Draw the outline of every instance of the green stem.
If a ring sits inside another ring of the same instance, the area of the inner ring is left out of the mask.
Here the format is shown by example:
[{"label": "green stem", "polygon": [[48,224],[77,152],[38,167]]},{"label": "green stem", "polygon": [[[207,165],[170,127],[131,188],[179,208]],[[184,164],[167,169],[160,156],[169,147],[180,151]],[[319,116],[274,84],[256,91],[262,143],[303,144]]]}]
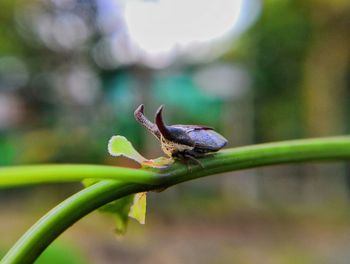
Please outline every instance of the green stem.
[{"label": "green stem", "polygon": [[253,168],[270,165],[315,161],[350,160],[350,136],[340,136],[336,137],[284,141],[280,142],[260,144],[223,150],[211,156],[200,160],[205,169],[202,169],[198,166],[192,169],[191,173],[188,173],[188,169],[184,166],[176,164],[169,169],[167,176],[164,180],[164,185],[171,185],[197,178],[224,172]]},{"label": "green stem", "polygon": [[149,170],[144,170],[102,165],[78,164],[47,164],[43,165],[38,165],[16,166],[6,167],[0,168],[0,187],[7,187],[32,184],[47,183],[78,182],[87,178],[102,179],[111,179],[115,180],[140,183],[155,184],[159,179],[159,175],[156,173]]},{"label": "green stem", "polygon": [[175,164],[158,176],[160,178],[159,185],[148,185],[133,183],[123,183],[115,181],[103,181],[87,188],[74,195],[49,212],[21,237],[4,258],[1,263],[11,264],[22,263],[20,264],[32,263],[50,243],[69,227],[81,218],[90,212],[111,201],[129,194],[143,191],[147,191],[163,187],[169,187],[175,184],[193,179],[224,172],[276,164],[311,161],[334,160],[345,160],[350,159],[350,137],[341,137],[310,139],[289,141],[229,149],[200,160],[205,169],[203,169],[198,166],[192,166],[191,170],[180,164]]},{"label": "green stem", "polygon": [[123,183],[115,181],[110,181],[106,180],[95,184],[73,195],[54,208],[43,217],[28,230],[16,244],[12,247],[1,261],[2,264],[22,264],[33,263],[36,259],[49,244],[65,230],[85,215],[105,204],[109,202],[134,192],[141,192],[144,188],[141,184]]}]

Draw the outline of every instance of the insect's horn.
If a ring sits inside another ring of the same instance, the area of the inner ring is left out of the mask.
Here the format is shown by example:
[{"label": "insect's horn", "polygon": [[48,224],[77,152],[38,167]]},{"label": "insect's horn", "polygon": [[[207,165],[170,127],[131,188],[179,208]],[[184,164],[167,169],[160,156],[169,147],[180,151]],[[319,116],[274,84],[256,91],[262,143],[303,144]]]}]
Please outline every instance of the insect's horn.
[{"label": "insect's horn", "polygon": [[141,124],[149,130],[153,135],[159,139],[160,139],[160,134],[159,130],[156,125],[149,120],[147,118],[144,114],[144,105],[142,104],[135,110],[134,115],[135,119]]},{"label": "insect's horn", "polygon": [[170,140],[171,138],[171,134],[166,126],[163,121],[162,115],[163,105],[161,105],[158,109],[156,113],[155,120],[155,122],[160,132],[166,139]]},{"label": "insect's horn", "polygon": [[135,116],[138,115],[142,114],[143,116],[144,112],[144,105],[143,104],[139,105],[139,107],[135,110],[134,114]]}]

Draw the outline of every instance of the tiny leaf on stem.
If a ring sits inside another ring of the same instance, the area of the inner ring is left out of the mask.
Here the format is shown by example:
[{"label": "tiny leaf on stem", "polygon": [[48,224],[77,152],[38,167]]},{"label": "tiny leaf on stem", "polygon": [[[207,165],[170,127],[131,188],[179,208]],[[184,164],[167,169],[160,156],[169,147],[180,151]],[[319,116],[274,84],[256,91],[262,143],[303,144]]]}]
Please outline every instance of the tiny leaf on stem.
[{"label": "tiny leaf on stem", "polygon": [[[116,232],[121,235],[125,233],[127,226],[129,216],[137,220],[139,223],[144,224],[145,222],[146,208],[146,192],[128,196],[120,200],[120,199],[110,203],[100,209],[104,212],[112,213],[114,215],[116,222]],[[138,153],[129,141],[125,137],[117,135],[111,138],[108,143],[108,151],[111,155],[116,157],[121,156],[131,159],[135,161],[144,167],[156,167],[154,168],[164,167],[164,164],[169,163],[169,162],[164,161],[168,159],[161,158],[154,160],[148,160]]]},{"label": "tiny leaf on stem", "polygon": [[147,161],[147,159],[137,152],[132,145],[125,137],[117,135],[118,136],[114,136],[109,140],[108,145],[108,151],[110,155],[118,157],[119,156],[123,156],[125,157],[133,160],[140,164],[141,164],[146,161]]},{"label": "tiny leaf on stem", "polygon": [[128,222],[128,216],[129,212],[134,200],[134,195],[129,195],[127,196],[122,198],[115,201],[109,203],[105,205],[99,209],[101,212],[112,214],[115,220],[116,226],[116,233],[119,235],[124,235],[126,231]]},{"label": "tiny leaf on stem", "polygon": [[[105,212],[111,213],[115,216],[117,226],[116,230],[118,234],[124,234],[126,230],[128,220],[128,216],[136,219],[139,223],[143,224],[145,223],[146,209],[146,198],[147,192],[139,193],[134,195],[130,195],[127,199],[118,200],[110,203],[103,207],[101,210]],[[162,157],[153,160],[149,160],[143,157],[132,145],[125,137],[117,135],[111,138],[108,143],[108,151],[111,155],[117,157],[122,156],[133,160],[140,164],[144,168],[150,167],[153,168],[165,168],[174,162],[173,159]],[[88,183],[94,183],[93,182],[86,182]]]},{"label": "tiny leaf on stem", "polygon": [[141,166],[145,168],[149,167],[154,168],[165,168],[174,162],[171,158],[160,157],[156,159],[147,159],[140,154],[125,137],[118,135],[114,136],[109,140],[108,145],[108,152],[113,156],[117,157],[122,156],[133,160],[140,164]]}]

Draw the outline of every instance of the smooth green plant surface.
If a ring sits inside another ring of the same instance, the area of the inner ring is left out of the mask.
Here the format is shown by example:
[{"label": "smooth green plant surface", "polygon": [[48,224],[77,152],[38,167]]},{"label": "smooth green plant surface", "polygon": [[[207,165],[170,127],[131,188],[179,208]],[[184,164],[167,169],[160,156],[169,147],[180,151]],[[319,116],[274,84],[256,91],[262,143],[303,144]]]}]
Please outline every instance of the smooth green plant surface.
[{"label": "smooth green plant surface", "polygon": [[[337,160],[345,160],[350,159],[350,136],[297,140],[228,149],[201,159],[204,169],[197,165],[191,165],[191,170],[182,164],[177,163],[165,169],[147,169],[143,168],[139,170],[95,165],[53,165],[4,168],[0,169],[0,187],[13,186],[25,184],[52,182],[75,181],[88,178],[103,180],[84,189],[64,201],[45,215],[23,235],[4,257],[1,262],[10,264],[21,263],[33,263],[48,245],[71,225],[90,212],[119,198],[132,194],[165,188],[189,180],[219,173],[268,165],[312,161]],[[20,178],[20,181],[15,178]]]}]

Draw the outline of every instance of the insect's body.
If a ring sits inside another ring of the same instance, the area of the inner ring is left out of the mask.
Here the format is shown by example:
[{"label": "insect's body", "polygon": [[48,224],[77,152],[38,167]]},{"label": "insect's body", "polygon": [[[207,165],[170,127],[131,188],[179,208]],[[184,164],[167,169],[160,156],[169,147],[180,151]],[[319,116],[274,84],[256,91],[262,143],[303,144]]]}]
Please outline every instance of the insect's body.
[{"label": "insect's body", "polygon": [[193,125],[176,125],[168,126],[164,124],[162,117],[162,105],[158,110],[155,117],[155,124],[148,120],[143,113],[143,105],[140,105],[136,110],[134,114],[137,121],[138,121],[143,125],[160,141],[163,152],[170,157],[183,159],[185,158],[189,158],[193,159],[204,155],[211,152],[215,152],[219,150],[227,144],[227,140],[222,136],[209,127]]},{"label": "insect's body", "polygon": [[172,156],[177,154],[174,153],[179,153],[188,152],[192,150],[193,150],[194,147],[189,146],[182,144],[176,143],[172,141],[168,140],[162,136],[160,141],[161,143],[161,147],[164,153],[170,157],[174,157]]}]

